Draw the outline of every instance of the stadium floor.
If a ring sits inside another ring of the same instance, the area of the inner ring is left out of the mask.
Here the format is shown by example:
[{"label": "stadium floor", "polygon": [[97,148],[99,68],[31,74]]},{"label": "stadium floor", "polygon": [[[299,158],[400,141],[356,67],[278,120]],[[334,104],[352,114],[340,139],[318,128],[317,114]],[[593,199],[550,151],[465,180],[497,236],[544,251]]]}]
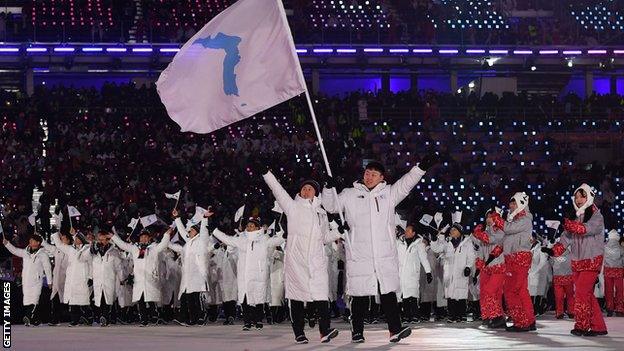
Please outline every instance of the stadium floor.
[{"label": "stadium floor", "polygon": [[142,328],[137,326],[85,327],[68,328],[65,324],[57,327],[41,326],[33,328],[16,325],[12,327],[12,350],[37,351],[67,351],[80,350],[99,351],[146,350],[151,351],[172,350],[187,351],[226,350],[230,351],[247,350],[399,350],[539,350],[555,349],[580,350],[622,350],[624,343],[624,318],[611,317],[606,319],[610,335],[594,337],[575,337],[570,334],[573,324],[570,320],[555,320],[551,314],[538,320],[538,331],[518,334],[501,331],[479,330],[479,322],[449,325],[441,322],[414,325],[412,335],[398,344],[390,344],[384,325],[366,326],[366,343],[354,345],[350,343],[349,325],[342,322],[332,324],[340,330],[341,334],[329,344],[319,344],[317,331],[306,330],[310,343],[306,345],[295,345],[289,324],[267,326],[261,331],[241,331],[241,326],[223,326],[218,324],[202,327],[156,326]]}]

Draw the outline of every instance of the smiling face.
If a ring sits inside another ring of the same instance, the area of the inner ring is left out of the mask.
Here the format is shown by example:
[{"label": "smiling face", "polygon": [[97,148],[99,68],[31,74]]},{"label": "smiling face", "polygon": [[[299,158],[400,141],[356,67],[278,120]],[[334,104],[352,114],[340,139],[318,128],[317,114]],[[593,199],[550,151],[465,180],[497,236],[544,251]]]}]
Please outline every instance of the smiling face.
[{"label": "smiling face", "polygon": [[104,232],[100,232],[99,234],[98,232],[98,243],[103,246],[105,246],[109,244],[110,238],[108,234]]},{"label": "smiling face", "polygon": [[509,204],[510,212],[514,212],[518,208],[517,204],[515,200],[511,200]]},{"label": "smiling face", "polygon": [[40,242],[32,238],[30,238],[29,241],[29,245],[30,249],[34,251],[34,250],[38,250],[41,244]]},{"label": "smiling face", "polygon": [[315,189],[311,185],[307,184],[303,186],[300,191],[300,197],[304,199],[309,200],[313,199],[316,195],[316,193]]},{"label": "smiling face", "polygon": [[413,226],[409,225],[411,226],[407,226],[405,230],[405,237],[406,239],[410,239],[414,237],[416,233],[415,232]]},{"label": "smiling face", "polygon": [[453,228],[455,227],[451,228],[450,233],[451,238],[456,239],[460,237],[461,237],[461,232],[455,228]]},{"label": "smiling face", "polygon": [[587,195],[584,190],[581,189],[574,194],[574,201],[576,205],[577,208],[580,208],[587,203],[588,199],[587,200]]},{"label": "smiling face", "polygon": [[246,226],[246,230],[247,232],[251,232],[256,231],[260,229],[256,224],[252,222],[248,222]]},{"label": "smiling face", "polygon": [[369,169],[364,170],[363,181],[364,183],[367,188],[371,189],[375,188],[378,184],[384,180],[384,177],[382,173],[377,170]]},{"label": "smiling face", "polygon": [[139,237],[139,243],[144,244],[148,244],[150,241],[150,235],[148,234],[141,234]]}]

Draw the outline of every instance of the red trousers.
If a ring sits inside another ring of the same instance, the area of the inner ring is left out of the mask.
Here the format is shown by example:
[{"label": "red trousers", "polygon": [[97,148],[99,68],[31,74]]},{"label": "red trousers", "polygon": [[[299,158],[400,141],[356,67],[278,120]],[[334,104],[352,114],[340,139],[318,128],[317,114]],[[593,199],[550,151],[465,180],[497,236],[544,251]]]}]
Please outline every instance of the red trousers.
[{"label": "red trousers", "polygon": [[564,301],[566,304],[568,314],[574,314],[574,294],[573,275],[568,275],[566,276],[554,276],[553,282],[555,299],[556,311],[556,316],[563,315],[564,311]]},{"label": "red trousers", "polygon": [[536,322],[532,302],[528,288],[528,272],[530,268],[532,257],[531,252],[520,252],[505,256],[505,262],[507,271],[504,286],[504,295],[507,305],[509,314],[513,321],[515,327],[525,328]]},{"label": "red trousers", "polygon": [[591,330],[596,332],[607,331],[606,327],[600,307],[594,293],[594,285],[599,273],[598,271],[575,271],[573,274],[574,279],[575,301],[575,306],[574,310],[575,322],[574,329],[585,331]]},{"label": "red trousers", "polygon": [[484,269],[480,276],[480,299],[481,315],[483,319],[493,319],[504,316],[503,305],[502,307],[503,287],[505,279],[505,263]]},{"label": "red trousers", "polygon": [[624,313],[624,275],[622,274],[624,270],[620,268],[616,268],[604,267],[605,293],[606,307],[608,311],[614,311]]}]

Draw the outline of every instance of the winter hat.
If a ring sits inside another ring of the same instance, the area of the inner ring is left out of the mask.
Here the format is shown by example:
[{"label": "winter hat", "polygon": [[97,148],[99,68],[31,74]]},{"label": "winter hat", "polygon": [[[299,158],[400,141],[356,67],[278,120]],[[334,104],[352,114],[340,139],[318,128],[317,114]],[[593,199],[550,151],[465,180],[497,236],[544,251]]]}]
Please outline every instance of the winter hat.
[{"label": "winter hat", "polygon": [[306,185],[308,185],[314,188],[315,192],[315,196],[319,196],[320,191],[320,187],[319,183],[311,179],[309,179],[302,182],[299,189],[303,188]]},{"label": "winter hat", "polygon": [[515,201],[517,205],[517,206],[516,210],[508,214],[508,217],[507,219],[510,223],[516,215],[521,212],[527,208],[528,208],[529,202],[529,196],[524,192],[518,192],[512,196],[511,201]]},{"label": "winter hat", "polygon": [[620,239],[620,236],[618,232],[614,229],[608,232],[608,239],[611,240],[616,240],[616,241]]},{"label": "winter hat", "polygon": [[[579,216],[583,215],[586,209],[592,206],[594,203],[596,192],[594,188],[585,183],[584,183],[574,191],[572,198],[574,207],[576,211],[576,215]],[[581,190],[584,191],[587,197],[586,203],[582,207],[577,207],[576,203],[574,200],[574,195]]]},{"label": "winter hat", "polygon": [[380,162],[376,161],[371,161],[366,165],[365,169],[375,170],[379,172],[383,175],[385,174],[385,167]]},{"label": "winter hat", "polygon": [[463,226],[459,223],[454,223],[452,226],[452,228],[454,228],[458,230],[459,232],[463,234]]}]

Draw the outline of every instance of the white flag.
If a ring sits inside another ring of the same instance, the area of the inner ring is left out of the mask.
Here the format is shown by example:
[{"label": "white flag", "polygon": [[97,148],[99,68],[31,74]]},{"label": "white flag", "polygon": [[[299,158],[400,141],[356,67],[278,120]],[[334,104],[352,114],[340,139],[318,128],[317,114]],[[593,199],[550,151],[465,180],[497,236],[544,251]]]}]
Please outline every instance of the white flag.
[{"label": "white flag", "polygon": [[271,224],[267,229],[268,232],[272,231],[270,230],[275,230],[275,227],[276,221],[273,221]]},{"label": "white flag", "polygon": [[274,203],[274,208],[273,206],[272,211],[279,213],[283,213],[283,211],[279,205],[279,204],[276,200]]},{"label": "white flag", "polygon": [[241,206],[236,212],[234,217],[234,221],[237,222],[241,219],[244,213],[245,205]]},{"label": "white flag", "polygon": [[179,200],[179,196],[180,198],[181,191],[179,191],[173,194],[165,193],[165,197],[168,199],[172,199]]},{"label": "white flag", "polygon": [[452,223],[461,223],[462,215],[462,211],[457,211],[452,214]]},{"label": "white flag", "polygon": [[443,219],[443,214],[439,212],[438,212],[434,214],[434,219],[436,226],[436,228],[440,228],[439,227]]},{"label": "white flag", "polygon": [[32,213],[28,218],[28,222],[33,226],[35,226],[36,220],[36,215],[37,215],[36,213]]},{"label": "white flag", "polygon": [[68,210],[68,213],[70,217],[76,217],[81,215],[81,214],[77,209],[76,207],[72,206],[67,206]]},{"label": "white flag", "polygon": [[134,230],[138,224],[139,223],[139,219],[137,218],[133,218],[129,224],[126,226],[130,228],[133,232]]},{"label": "white flag", "polygon": [[560,225],[560,221],[556,220],[546,220],[545,223],[548,228],[551,228],[556,230],[558,229]]},{"label": "white flag", "polygon": [[150,225],[155,223],[159,220],[155,213],[151,215],[145,216],[140,218],[140,221],[142,225],[144,228],[149,226]]},{"label": "white flag", "polygon": [[425,226],[430,226],[430,224],[433,219],[433,217],[432,216],[428,214],[424,214],[419,222]]},{"label": "white flag", "polygon": [[180,125],[182,132],[208,133],[256,114],[304,92],[306,88],[291,34],[281,0],[239,0],[215,17],[192,37],[181,49],[160,76],[156,84],[159,95],[170,117]]},{"label": "white flag", "polygon": [[191,226],[195,225],[201,222],[205,213],[208,211],[200,206],[196,206],[196,210],[194,215],[193,216],[187,223],[187,230],[189,230]]},{"label": "white flag", "polygon": [[405,230],[407,225],[407,221],[402,220],[399,214],[395,213],[395,224],[399,226],[404,230]]}]

